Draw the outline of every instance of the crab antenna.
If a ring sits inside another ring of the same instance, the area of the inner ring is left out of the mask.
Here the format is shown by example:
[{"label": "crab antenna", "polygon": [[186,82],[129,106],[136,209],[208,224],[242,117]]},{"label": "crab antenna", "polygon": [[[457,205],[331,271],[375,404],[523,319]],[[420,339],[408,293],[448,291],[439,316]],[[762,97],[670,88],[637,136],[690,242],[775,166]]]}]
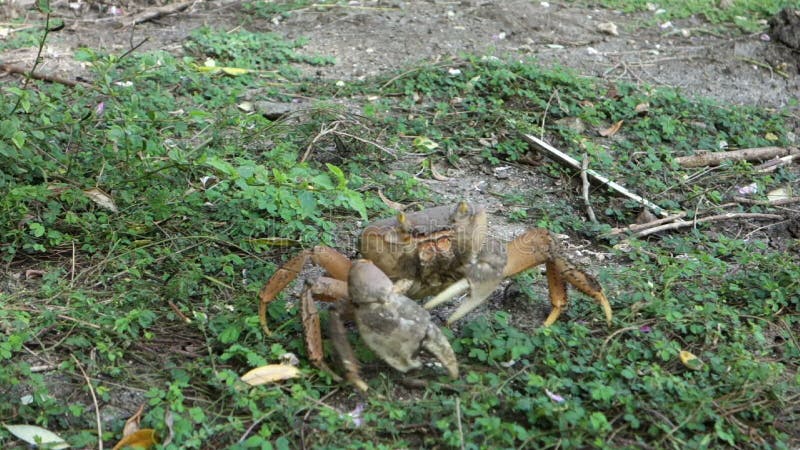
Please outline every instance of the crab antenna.
[{"label": "crab antenna", "polygon": [[427,302],[424,306],[425,309],[431,309],[439,305],[450,301],[466,292],[470,287],[469,281],[465,278],[463,278],[454,283]]}]

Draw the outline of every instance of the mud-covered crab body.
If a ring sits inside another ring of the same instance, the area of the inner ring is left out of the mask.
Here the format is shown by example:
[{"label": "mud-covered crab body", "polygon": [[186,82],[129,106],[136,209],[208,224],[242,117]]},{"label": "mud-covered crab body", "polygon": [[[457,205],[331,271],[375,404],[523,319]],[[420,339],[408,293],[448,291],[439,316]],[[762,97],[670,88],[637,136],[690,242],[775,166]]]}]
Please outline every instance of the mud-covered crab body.
[{"label": "mud-covered crab body", "polygon": [[[366,227],[361,236],[360,249],[363,260],[354,263],[332,248],[320,246],[302,252],[281,267],[262,289],[259,316],[266,332],[266,306],[300,271],[308,260],[325,268],[329,275],[307,283],[302,295],[303,319],[310,359],[318,366],[327,370],[322,353],[321,334],[314,299],[338,301],[331,318],[331,337],[346,370],[348,379],[361,389],[367,388],[358,374],[358,365],[346,339],[342,319],[354,317],[360,333],[375,353],[396,369],[404,372],[419,365],[417,355],[422,348],[436,356],[452,376],[457,376],[457,367],[452,350],[426,310],[470,292],[448,319],[448,323],[458,320],[482,303],[505,278],[541,264],[545,264],[552,310],[544,325],[553,324],[567,304],[566,289],[567,282],[602,304],[609,324],[612,316],[609,303],[595,279],[569,262],[550,233],[543,229],[530,229],[506,245],[488,237],[487,216],[482,207],[462,202],[456,205],[441,206],[376,221]],[[435,295],[422,309],[408,297],[419,299]]]}]

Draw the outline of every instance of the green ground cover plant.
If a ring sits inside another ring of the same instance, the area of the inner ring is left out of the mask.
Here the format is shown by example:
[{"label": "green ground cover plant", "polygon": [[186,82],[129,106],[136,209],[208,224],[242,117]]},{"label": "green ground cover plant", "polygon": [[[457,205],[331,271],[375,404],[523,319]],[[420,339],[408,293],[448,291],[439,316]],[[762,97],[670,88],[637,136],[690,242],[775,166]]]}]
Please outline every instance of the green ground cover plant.
[{"label": "green ground cover plant", "polygon": [[[577,297],[561,321],[549,328],[521,329],[512,312],[489,308],[484,316],[445,332],[458,356],[463,376],[454,382],[426,368],[427,388],[408,384],[352,336],[372,392],[367,398],[308,364],[294,295],[288,294],[269,306],[272,335],[262,334],[256,315],[258,290],[287,255],[323,242],[354,256],[353,238],[366,221],[392,214],[377,192],[404,203],[435,204],[440,198],[416,177],[417,165],[402,166],[402,155],[413,154],[449,164],[518,164],[531,150],[518,133],[544,134],[568,153],[589,155],[593,169],[626,183],[668,210],[756,212],[766,211],[763,205],[726,206],[738,187],[754,183],[760,194],[798,182],[792,166],[762,174],[746,163],[727,164],[713,173],[681,168],[674,159],[703,149],[789,145],[793,117],[784,112],[722,105],[672,90],[607,83],[535,62],[472,57],[429,63],[361,82],[336,83],[302,79],[291,63],[328,64],[328,57],[303,55],[300,42],[245,30],[225,34],[210,27],[192,33],[182,59],[163,52],[112,55],[86,48],[75,55],[93,67],[92,86],[68,87],[34,81],[0,87],[0,280],[0,421],[38,425],[58,433],[75,448],[97,446],[95,410],[86,382],[103,408],[102,441],[118,442],[126,419],[143,403],[142,427],[154,428],[168,448],[790,448],[800,441],[800,332],[800,269],[797,239],[787,234],[780,247],[746,225],[705,224],[649,238],[601,237],[614,226],[630,224],[640,208],[598,188],[592,192],[599,224],[586,222],[579,196],[546,197],[535,190],[494,194],[517,208],[510,219],[589,239],[609,254],[610,263],[592,268],[607,291],[616,315],[612,328],[601,323],[596,305]],[[253,367],[276,362],[289,351],[299,356],[302,377],[286,383],[246,388],[238,377]],[[299,97],[316,99],[310,106],[274,121],[243,106],[241,98],[252,89],[275,102]],[[515,281],[521,292],[512,302],[542,302],[543,276],[529,272]],[[591,131],[625,123],[614,137],[605,138],[564,125],[575,117]],[[554,162],[540,164],[542,175],[569,181],[577,175]],[[0,446],[25,448],[1,427]],[[681,352],[690,352],[703,362],[692,368],[681,362]],[[244,69],[228,73],[203,69],[209,57],[220,67]],[[320,133],[335,126],[348,134]]]},{"label": "green ground cover plant", "polygon": [[[763,22],[785,7],[797,8],[800,3],[795,1],[773,0],[764,1],[754,0],[741,0],[721,3],[711,0],[682,0],[666,2],[655,2],[643,0],[611,0],[602,2],[605,8],[617,9],[626,12],[656,12],[655,19],[662,23],[671,20],[679,20],[694,16],[700,17],[709,23],[718,27],[729,28],[737,28],[742,32],[751,33],[759,31],[763,28]],[[581,0],[577,0],[576,3],[586,4]]]}]

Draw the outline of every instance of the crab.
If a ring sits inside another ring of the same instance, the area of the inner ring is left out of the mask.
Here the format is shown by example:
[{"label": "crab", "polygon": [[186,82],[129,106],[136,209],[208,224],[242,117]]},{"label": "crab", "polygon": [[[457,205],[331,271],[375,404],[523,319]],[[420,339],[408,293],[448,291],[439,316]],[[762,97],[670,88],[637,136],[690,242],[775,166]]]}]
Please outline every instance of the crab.
[{"label": "crab", "polygon": [[[546,228],[529,229],[506,245],[488,236],[487,213],[483,207],[463,201],[455,205],[435,207],[373,222],[363,230],[360,242],[361,260],[354,263],[332,247],[318,246],[301,252],[277,270],[260,292],[259,318],[264,332],[269,333],[266,318],[266,306],[295,278],[309,261],[324,268],[328,275],[307,281],[301,295],[301,312],[309,358],[314,365],[333,374],[324,361],[321,331],[315,300],[337,302],[331,313],[331,339],[346,372],[347,379],[363,391],[367,388],[359,373],[359,366],[346,338],[343,319],[354,318],[358,329],[368,346],[389,365],[402,372],[419,367],[418,354],[422,348],[433,354],[454,378],[459,371],[452,350],[426,310],[469,294],[447,319],[448,325],[460,319],[484,302],[505,278],[544,264],[552,309],[543,325],[553,325],[567,305],[566,287],[568,283],[600,303],[609,326],[612,319],[611,307],[598,281],[567,259],[553,235]],[[434,296],[421,308],[409,298],[420,299]]]}]

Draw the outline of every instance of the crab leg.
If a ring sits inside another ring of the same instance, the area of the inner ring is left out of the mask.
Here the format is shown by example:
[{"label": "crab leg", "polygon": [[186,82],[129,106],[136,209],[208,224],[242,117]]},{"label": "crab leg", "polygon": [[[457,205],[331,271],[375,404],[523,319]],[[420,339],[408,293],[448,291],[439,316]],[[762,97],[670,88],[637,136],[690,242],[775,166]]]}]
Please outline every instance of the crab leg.
[{"label": "crab leg", "polygon": [[591,276],[580,270],[564,258],[561,250],[549,231],[542,229],[531,229],[508,244],[508,258],[504,272],[504,276],[510,276],[541,264],[545,264],[552,310],[543,325],[548,326],[553,324],[567,304],[566,283],[570,284],[580,291],[598,301],[603,309],[609,326],[613,317],[611,307],[598,282]]},{"label": "crab leg", "polygon": [[[545,264],[552,310],[543,325],[548,326],[553,324],[567,305],[566,283],[571,284],[580,291],[598,301],[603,309],[608,323],[610,324],[613,316],[609,303],[597,281],[565,259],[557,243],[546,229],[531,229],[507,245],[507,259],[502,277],[509,277],[541,264]],[[447,319],[449,324],[459,319],[481,304],[491,292],[489,288],[494,280],[487,280],[483,283],[478,283],[469,277],[457,281],[427,302],[424,307],[429,309],[452,300],[472,289],[471,296]]]},{"label": "crab leg", "polygon": [[324,246],[317,246],[310,250],[305,250],[279,268],[262,288],[259,293],[259,321],[266,335],[270,334],[266,318],[267,304],[274,300],[281,291],[292,281],[296,278],[309,259],[326,270],[334,279],[346,281],[351,264],[348,258],[332,248]]},{"label": "crab leg", "polygon": [[[329,326],[332,342],[336,351],[345,370],[347,380],[363,392],[368,391],[368,386],[360,376],[360,366],[352,348],[347,338],[347,334],[344,325],[340,312],[337,308],[332,308],[330,315],[331,322]],[[327,368],[323,361],[322,366],[317,366],[331,373],[335,379],[340,378]],[[321,353],[321,340],[319,349]]]}]

